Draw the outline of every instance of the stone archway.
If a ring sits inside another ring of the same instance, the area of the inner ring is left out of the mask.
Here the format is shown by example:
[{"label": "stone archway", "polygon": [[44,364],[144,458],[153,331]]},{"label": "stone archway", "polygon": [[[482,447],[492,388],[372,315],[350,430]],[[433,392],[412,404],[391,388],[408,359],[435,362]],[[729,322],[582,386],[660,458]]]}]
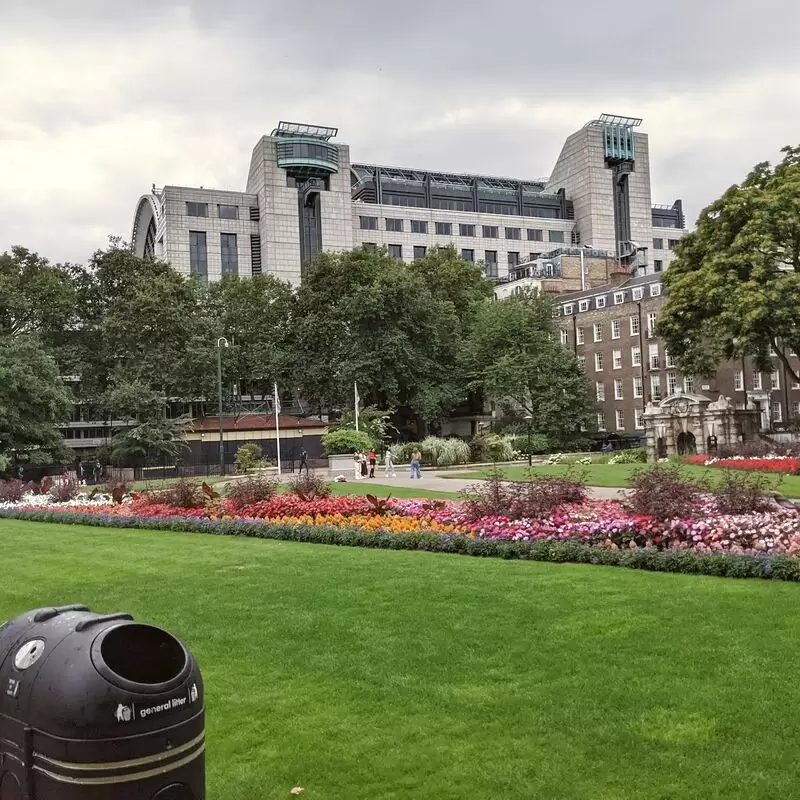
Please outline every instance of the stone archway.
[{"label": "stone archway", "polygon": [[694,435],[688,431],[683,431],[677,437],[676,444],[678,455],[694,455],[697,451],[696,440]]}]

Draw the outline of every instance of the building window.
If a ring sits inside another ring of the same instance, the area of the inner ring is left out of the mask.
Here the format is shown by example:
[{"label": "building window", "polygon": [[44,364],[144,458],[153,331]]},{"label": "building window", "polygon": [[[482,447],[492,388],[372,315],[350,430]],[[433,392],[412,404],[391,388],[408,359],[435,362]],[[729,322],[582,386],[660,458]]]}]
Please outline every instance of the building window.
[{"label": "building window", "polygon": [[452,223],[448,222],[435,222],[435,230],[437,235],[452,236]]},{"label": "building window", "polygon": [[513,227],[505,227],[505,238],[513,240],[521,240],[521,229]]},{"label": "building window", "polygon": [[620,378],[616,378],[614,381],[614,392],[615,400],[624,400],[623,387],[623,380]]},{"label": "building window", "polygon": [[413,251],[413,257],[415,261],[425,258],[427,250],[426,246],[414,246]]},{"label": "building window", "polygon": [[613,319],[611,326],[611,335],[612,339],[619,339],[621,334],[621,324],[619,319]]},{"label": "building window", "polygon": [[684,392],[688,394],[694,394],[694,376],[684,376]]},{"label": "building window", "polygon": [[186,202],[187,216],[200,217],[208,217],[208,203],[192,202]]},{"label": "building window", "polygon": [[655,330],[657,318],[656,312],[649,312],[647,318],[647,333],[648,337],[653,337],[655,334]]},{"label": "building window", "polygon": [[563,231],[557,231],[551,230],[548,232],[549,236],[549,241],[552,243],[564,243],[565,240]]},{"label": "building window", "polygon": [[589,306],[589,301],[587,300],[580,300],[579,303],[578,308],[579,306],[579,312],[584,312],[588,310]]},{"label": "building window", "polygon": [[644,410],[638,407],[634,409],[635,421],[635,427],[638,429],[644,428],[644,418],[643,420]]},{"label": "building window", "polygon": [[780,402],[772,402],[772,419],[773,423],[782,423],[782,407]]},{"label": "building window", "polygon": [[530,241],[543,241],[543,230],[537,229],[527,229],[527,239]]},{"label": "building window", "polygon": [[238,250],[237,235],[230,233],[220,233],[221,259],[221,269],[222,275],[238,275]]},{"label": "building window", "polygon": [[780,377],[779,372],[776,370],[771,372],[771,390],[780,390]]},{"label": "building window", "polygon": [[796,401],[791,403],[791,409],[792,419],[800,417],[800,402]]},{"label": "building window", "polygon": [[743,391],[743,370],[739,370],[734,373],[734,391]]},{"label": "building window", "polygon": [[560,329],[561,345],[568,346],[569,344],[569,332],[565,329]]},{"label": "building window", "polygon": [[679,243],[679,240],[675,239],[669,239],[668,242],[668,246],[669,250],[673,250],[674,251]]},{"label": "building window", "polygon": [[491,226],[484,225],[482,228],[482,234],[484,238],[498,238],[499,234],[499,228],[496,226]]},{"label": "building window", "polygon": [[403,232],[404,224],[404,220],[396,218],[386,218],[386,230],[393,232]]},{"label": "building window", "polygon": [[625,425],[624,416],[624,410],[620,409],[616,409],[616,426],[617,430],[624,430]]},{"label": "building window", "polygon": [[599,431],[606,431],[606,416],[604,411],[598,411],[597,414],[597,425]]},{"label": "building window", "polygon": [[594,354],[595,366],[595,372],[603,371],[603,354],[598,352]]},{"label": "building window", "polygon": [[651,399],[655,402],[661,401],[661,383],[659,375],[650,375],[651,389]]},{"label": "building window", "polygon": [[365,230],[378,230],[378,218],[370,216],[360,216],[360,229]]},{"label": "building window", "polygon": [[678,378],[677,374],[673,373],[667,373],[667,389],[668,395],[672,395],[677,393],[678,389]]},{"label": "building window", "polygon": [[578,327],[576,330],[576,344],[580,345],[584,345],[585,336],[583,327]]},{"label": "building window", "polygon": [[753,377],[752,381],[753,389],[758,391],[762,390],[762,377],[760,371],[753,371]]},{"label": "building window", "polygon": [[614,305],[619,305],[625,302],[625,292],[616,292],[614,295]]},{"label": "building window", "polygon": [[603,297],[597,297],[595,300],[595,304],[597,309],[600,309],[605,308],[606,304],[606,299],[603,295]]},{"label": "building window", "polygon": [[423,220],[411,220],[411,233],[428,234],[428,222]]},{"label": "building window", "polygon": [[362,245],[362,249],[365,250],[376,250],[377,248],[377,244],[375,243],[363,242]]},{"label": "building window", "polygon": [[593,338],[594,342],[602,342],[602,323],[595,323],[593,326]]},{"label": "building window", "polygon": [[651,370],[656,370],[660,368],[659,346],[657,343],[648,345],[648,354],[649,366]]},{"label": "building window", "polygon": [[791,385],[792,390],[800,390],[800,382],[797,381],[793,379]]},{"label": "building window", "polygon": [[586,364],[586,360],[585,356],[582,355],[577,358],[579,365],[580,369],[585,372]]},{"label": "building window", "polygon": [[535,261],[539,258],[541,254],[539,253],[529,253],[528,258],[529,261]]},{"label": "building window", "polygon": [[663,248],[663,238],[653,238],[653,249],[658,250],[664,249]]},{"label": "building window", "polygon": [[398,244],[388,244],[388,252],[389,256],[393,258],[401,261],[403,257],[402,252],[402,245]]},{"label": "building window", "polygon": [[218,217],[223,219],[238,220],[239,218],[239,208],[235,205],[230,205],[220,204],[217,206],[218,210]]},{"label": "building window", "polygon": [[643,297],[643,287],[636,287],[632,289],[632,299],[635,301],[641,300]]},{"label": "building window", "polygon": [[189,231],[190,247],[190,270],[192,274],[196,274],[207,279],[208,266],[206,232],[200,231]]},{"label": "building window", "polygon": [[650,285],[650,296],[653,297],[660,296],[661,292],[661,283],[654,283]]},{"label": "building window", "polygon": [[665,365],[668,369],[677,367],[672,355],[665,350],[664,353]]},{"label": "building window", "polygon": [[520,256],[519,252],[508,252],[508,263],[509,267],[515,267],[519,265],[520,261]]},{"label": "building window", "polygon": [[485,253],[486,277],[497,277],[498,275],[497,251],[487,250]]},{"label": "building window", "polygon": [[471,224],[459,224],[459,235],[466,237],[475,237],[475,225]]},{"label": "building window", "polygon": [[663,260],[655,259],[653,263],[654,263],[654,272],[657,273],[661,273],[663,270]]},{"label": "building window", "polygon": [[469,262],[474,262],[474,256],[475,252],[474,249],[461,249],[461,256],[462,260]]},{"label": "building window", "polygon": [[640,321],[638,315],[634,315],[629,318],[630,332],[631,335],[638,335],[640,331]]},{"label": "building window", "polygon": [[643,398],[643,384],[641,376],[636,376],[632,379],[633,381],[633,394],[634,398]]},{"label": "building window", "polygon": [[621,350],[613,350],[613,369],[621,369],[623,366],[623,359]]},{"label": "building window", "polygon": [[631,348],[631,358],[633,366],[641,366],[641,351],[640,347],[636,346]]},{"label": "building window", "polygon": [[596,400],[602,403],[605,399],[605,384],[601,381],[596,381]]},{"label": "building window", "polygon": [[570,303],[564,305],[563,310],[564,315],[572,315],[574,311],[574,304]]}]

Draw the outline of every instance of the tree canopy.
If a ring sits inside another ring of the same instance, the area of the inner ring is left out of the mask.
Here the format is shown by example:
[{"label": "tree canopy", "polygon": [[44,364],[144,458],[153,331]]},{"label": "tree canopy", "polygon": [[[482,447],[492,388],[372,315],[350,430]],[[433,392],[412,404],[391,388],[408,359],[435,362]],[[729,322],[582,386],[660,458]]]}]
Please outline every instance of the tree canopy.
[{"label": "tree canopy", "polygon": [[742,183],[731,187],[720,198],[701,212],[696,230],[684,237],[677,249],[677,256],[663,278],[669,293],[657,328],[681,370],[689,374],[709,374],[724,360],[752,356],[761,369],[769,369],[773,352],[797,381],[800,377],[789,360],[789,354],[800,352],[800,214],[800,147],[785,147],[783,160],[776,165],[758,163]]}]

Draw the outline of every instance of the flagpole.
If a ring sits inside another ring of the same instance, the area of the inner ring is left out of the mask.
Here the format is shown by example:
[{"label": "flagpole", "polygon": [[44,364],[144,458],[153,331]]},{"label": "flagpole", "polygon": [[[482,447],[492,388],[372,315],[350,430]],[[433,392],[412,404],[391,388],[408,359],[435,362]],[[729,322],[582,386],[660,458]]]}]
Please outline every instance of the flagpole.
[{"label": "flagpole", "polygon": [[274,405],[275,415],[276,437],[277,467],[277,475],[281,477],[281,465],[280,442],[280,433],[279,422],[280,404],[277,387],[277,382],[274,385]]},{"label": "flagpole", "polygon": [[357,432],[359,429],[359,399],[357,387],[357,383],[358,382],[354,381],[354,398],[355,420],[355,428]]}]

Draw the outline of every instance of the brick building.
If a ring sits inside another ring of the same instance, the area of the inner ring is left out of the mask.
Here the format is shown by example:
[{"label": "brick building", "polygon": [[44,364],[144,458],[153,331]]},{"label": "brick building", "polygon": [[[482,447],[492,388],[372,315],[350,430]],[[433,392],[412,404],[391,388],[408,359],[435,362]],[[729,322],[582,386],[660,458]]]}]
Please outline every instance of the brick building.
[{"label": "brick building", "polygon": [[[761,429],[776,431],[786,429],[793,418],[800,417],[800,386],[776,358],[773,371],[759,371],[750,359],[722,364],[711,377],[684,375],[678,370],[661,340],[655,336],[655,327],[665,299],[665,291],[658,274],[635,277],[582,291],[557,295],[554,302],[562,344],[573,349],[583,366],[592,390],[598,402],[597,425],[598,432],[633,438],[644,434],[642,415],[648,402],[657,402],[679,391],[702,394],[716,400],[720,394],[730,398],[736,408],[744,408],[749,404],[761,408]],[[797,357],[793,356],[793,368],[799,368]]]}]

